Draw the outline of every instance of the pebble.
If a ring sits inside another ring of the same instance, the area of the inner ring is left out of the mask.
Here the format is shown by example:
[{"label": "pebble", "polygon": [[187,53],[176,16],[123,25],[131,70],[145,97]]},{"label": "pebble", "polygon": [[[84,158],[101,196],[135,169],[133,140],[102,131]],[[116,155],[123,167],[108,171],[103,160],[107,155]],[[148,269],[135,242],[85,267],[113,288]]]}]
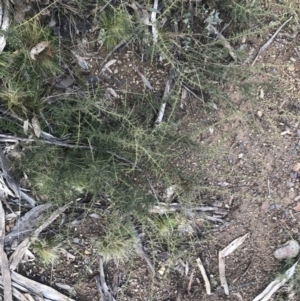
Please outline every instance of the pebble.
[{"label": "pebble", "polygon": [[299,253],[300,248],[299,243],[295,240],[292,240],[288,241],[283,245],[278,248],[274,253],[274,257],[279,260],[295,258]]}]

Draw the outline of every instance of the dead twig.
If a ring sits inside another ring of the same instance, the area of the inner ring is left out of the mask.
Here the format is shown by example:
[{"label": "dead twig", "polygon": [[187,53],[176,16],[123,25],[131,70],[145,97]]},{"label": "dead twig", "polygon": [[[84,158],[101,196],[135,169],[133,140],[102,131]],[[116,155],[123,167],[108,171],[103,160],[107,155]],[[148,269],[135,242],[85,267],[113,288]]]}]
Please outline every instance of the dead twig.
[{"label": "dead twig", "polygon": [[236,239],[232,242],[226,247],[221,251],[219,253],[219,273],[221,285],[223,288],[226,295],[229,295],[229,289],[225,274],[225,257],[229,255],[242,245],[244,241],[248,238],[249,234],[249,233],[245,235]]},{"label": "dead twig", "polygon": [[11,176],[6,160],[5,156],[2,149],[0,147],[0,166],[2,170],[4,177],[9,187],[13,192],[16,198],[20,199],[20,189],[13,177]]},{"label": "dead twig", "polygon": [[[27,291],[32,292],[36,295],[42,297],[52,300],[61,301],[76,301],[64,295],[52,288],[48,286],[39,283],[33,280],[27,278],[21,275],[14,271],[11,271],[11,276],[14,286],[14,282],[15,283],[19,285],[19,289],[23,288]],[[39,299],[42,300],[44,299]]]},{"label": "dead twig", "polygon": [[274,40],[277,35],[288,22],[290,22],[290,21],[293,17],[291,16],[288,20],[283,23],[272,36],[259,50],[252,64],[252,66],[254,65],[259,57],[269,46]]},{"label": "dead twig", "polygon": [[292,267],[285,272],[283,276],[280,276],[269,284],[264,291],[255,298],[254,297],[253,301],[266,301],[270,299],[274,293],[288,281],[293,275],[295,271],[298,261],[292,266]]},{"label": "dead twig", "polygon": [[189,280],[188,287],[187,289],[188,295],[191,295],[191,289],[194,277],[195,269],[196,268],[194,268],[191,273]]},{"label": "dead twig", "polygon": [[99,257],[99,275],[97,275],[95,276],[97,288],[101,295],[101,300],[106,301],[115,301],[115,299],[109,291],[108,286],[105,280],[105,277],[103,265],[103,261],[100,255]]},{"label": "dead twig", "polygon": [[[156,11],[152,11],[151,16],[152,30],[153,38],[153,42],[154,44],[157,43],[158,39],[158,33],[156,25],[156,16],[157,12]],[[156,10],[158,9],[158,0],[154,0],[153,9]]]},{"label": "dead twig", "polygon": [[5,227],[5,213],[2,204],[1,200],[0,202],[0,254],[1,272],[3,276],[3,280],[4,298],[5,301],[11,301],[13,300],[12,293],[12,287],[11,278],[8,259],[6,254],[4,251],[4,247]]},{"label": "dead twig", "polygon": [[[39,139],[39,141],[41,141],[47,144],[53,145],[70,148],[87,149],[93,149],[91,146],[77,145],[65,143],[57,140],[51,140]],[[31,142],[36,142],[36,140],[31,138],[26,138],[18,137],[10,135],[0,134],[0,142],[9,142],[14,143],[19,141],[28,143]]]},{"label": "dead twig", "polygon": [[171,89],[173,82],[173,80],[175,76],[175,73],[172,68],[169,73],[169,77],[166,83],[164,93],[162,99],[164,102],[162,103],[155,122],[156,125],[160,124],[164,116],[166,105],[167,104],[164,100],[170,95]]},{"label": "dead twig", "polygon": [[207,295],[211,295],[211,286],[205,270],[201,260],[198,256],[198,258],[196,260],[197,263],[199,268],[204,281]]},{"label": "dead twig", "polygon": [[208,28],[209,31],[216,35],[217,39],[219,39],[221,43],[228,51],[233,60],[236,62],[238,61],[238,59],[233,49],[230,44],[226,39],[213,25],[209,24],[207,28]]},{"label": "dead twig", "polygon": [[99,70],[102,70],[107,61],[112,54],[118,49],[125,44],[127,44],[127,41],[123,40],[117,44],[106,56],[103,61],[101,66],[100,66]]}]

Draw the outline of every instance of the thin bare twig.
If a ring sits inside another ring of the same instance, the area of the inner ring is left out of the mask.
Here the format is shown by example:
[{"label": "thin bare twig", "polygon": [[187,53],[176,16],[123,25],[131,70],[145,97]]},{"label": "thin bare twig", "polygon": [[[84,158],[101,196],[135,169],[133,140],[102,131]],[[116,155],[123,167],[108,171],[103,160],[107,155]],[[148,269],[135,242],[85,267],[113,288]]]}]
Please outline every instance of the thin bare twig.
[{"label": "thin bare twig", "polygon": [[[169,77],[166,83],[165,89],[164,92],[162,99],[163,100],[164,100],[170,95],[172,83],[173,83],[173,79],[175,75],[174,71],[171,69],[169,73]],[[156,125],[160,124],[164,116],[166,106],[166,102],[164,101],[161,105],[160,109],[158,113],[158,115],[155,122]]]},{"label": "thin bare twig", "polygon": [[282,29],[293,17],[291,16],[288,20],[283,23],[272,36],[259,50],[252,64],[252,66],[254,65],[259,57],[269,46],[274,40],[277,35]]},{"label": "thin bare twig", "polygon": [[196,260],[197,263],[203,278],[205,285],[207,295],[211,295],[211,286],[205,270],[201,260],[202,259],[198,258]]},{"label": "thin bare twig", "polygon": [[19,141],[26,142],[33,142],[40,141],[47,144],[53,145],[70,148],[88,149],[92,149],[91,148],[90,146],[78,145],[65,143],[57,140],[47,140],[41,139],[37,140],[30,138],[17,137],[15,136],[10,135],[0,134],[0,142],[15,142]]},{"label": "thin bare twig", "polygon": [[214,33],[220,41],[223,46],[227,49],[230,55],[236,63],[238,59],[233,49],[230,44],[226,39],[213,25],[209,24],[208,26],[208,30]]}]

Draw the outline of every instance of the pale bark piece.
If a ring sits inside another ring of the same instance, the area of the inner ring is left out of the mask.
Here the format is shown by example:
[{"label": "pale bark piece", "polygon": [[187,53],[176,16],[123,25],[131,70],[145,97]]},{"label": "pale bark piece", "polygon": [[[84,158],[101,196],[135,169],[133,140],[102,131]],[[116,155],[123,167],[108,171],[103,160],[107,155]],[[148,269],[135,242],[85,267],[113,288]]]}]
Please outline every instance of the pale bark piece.
[{"label": "pale bark piece", "polygon": [[11,278],[8,259],[6,254],[4,251],[4,247],[5,227],[5,213],[2,204],[1,200],[0,203],[0,256],[1,272],[3,276],[4,297],[4,301],[11,301],[13,300],[12,293],[12,287]]},{"label": "pale bark piece", "polygon": [[3,174],[3,175],[8,185],[8,188],[14,193],[15,197],[20,198],[20,189],[13,177],[11,176],[6,160],[3,150],[0,147],[0,166],[2,170]]},{"label": "pale bark piece", "polygon": [[205,285],[207,295],[211,295],[211,286],[205,270],[201,260],[202,259],[198,258],[196,260],[197,263],[203,278]]},{"label": "pale bark piece", "polygon": [[72,299],[64,295],[52,288],[34,281],[23,276],[14,271],[11,271],[11,277],[13,281],[14,282],[24,287],[29,291],[37,292],[44,297],[51,300],[56,301],[74,301],[74,299]]},{"label": "pale bark piece", "polygon": [[[14,297],[18,300],[23,301],[28,301],[28,299],[17,289],[18,285],[16,283],[12,283],[13,287],[12,288],[12,293]],[[0,277],[0,288],[3,289],[3,278],[1,274]],[[23,290],[21,291],[28,291],[24,288],[22,288]]]},{"label": "pale bark piece", "polygon": [[221,251],[223,257],[225,257],[229,255],[235,251],[238,247],[240,247],[249,236],[249,233],[247,233],[247,234],[243,236],[236,239],[232,242],[226,247]]},{"label": "pale bark piece", "polygon": [[10,268],[11,270],[15,270],[23,258],[26,252],[30,245],[30,243],[29,238],[27,238],[21,242],[13,253],[10,257],[9,260],[10,264]]},{"label": "pale bark piece", "polygon": [[219,252],[219,275],[222,288],[223,287],[225,295],[229,295],[229,287],[226,279],[225,268],[225,258],[223,257],[221,252]]},{"label": "pale bark piece", "polygon": [[236,239],[232,242],[226,247],[221,251],[219,253],[219,273],[221,285],[223,287],[225,295],[229,295],[229,287],[226,279],[225,270],[225,257],[229,255],[242,245],[244,241],[248,238],[249,234],[248,232],[247,234],[243,236]]},{"label": "pale bark piece", "polygon": [[140,72],[138,68],[135,69],[135,70],[137,73],[141,78],[144,84],[149,90],[153,90],[153,88],[150,83],[148,79]]},{"label": "pale bark piece", "polygon": [[30,50],[30,57],[32,60],[36,60],[36,55],[40,54],[43,51],[49,46],[49,42],[47,41],[43,41],[39,43]]},{"label": "pale bark piece", "polygon": [[36,137],[39,138],[40,138],[42,130],[41,132],[41,129],[40,124],[38,118],[35,116],[34,116],[31,121],[33,130]]},{"label": "pale bark piece", "polygon": [[291,278],[294,274],[298,261],[292,266],[292,267],[285,272],[283,276],[282,275],[277,278],[268,285],[264,291],[255,298],[254,297],[253,301],[268,301],[277,290],[284,285],[287,281],[291,279]]},{"label": "pale bark piece", "polygon": [[108,61],[103,67],[101,70],[101,73],[105,72],[107,69],[111,74],[112,72],[109,68],[111,65],[116,64],[114,63],[118,60],[115,59],[111,59],[113,60]]},{"label": "pale bark piece", "polygon": [[20,193],[21,199],[26,201],[32,208],[35,207],[36,203],[34,199],[33,199],[27,194],[23,191],[21,189]]},{"label": "pale bark piece", "polygon": [[156,11],[158,8],[158,0],[154,0],[153,9],[156,10],[152,12],[151,15],[152,32],[153,36],[153,43],[156,44],[158,40],[158,32],[156,24],[156,16],[157,12]]},{"label": "pale bark piece", "polygon": [[69,285],[62,283],[55,283],[56,286],[64,290],[69,292],[70,294],[75,296],[76,294],[76,292],[74,288]]},{"label": "pale bark piece", "polygon": [[[5,0],[0,2],[0,17],[1,31],[7,31],[7,30],[9,26],[9,13],[10,5],[8,0]],[[0,55],[4,49],[6,45],[6,40],[4,36],[2,34],[0,37]]]},{"label": "pale bark piece", "polygon": [[[169,73],[169,77],[166,83],[164,93],[162,99],[163,100],[164,100],[170,95],[171,91],[171,89],[173,82],[174,74],[173,70],[170,70]],[[167,102],[163,101],[161,105],[160,109],[158,113],[158,115],[155,121],[156,126],[157,125],[161,123],[164,116],[165,111],[166,107],[166,103]]]}]

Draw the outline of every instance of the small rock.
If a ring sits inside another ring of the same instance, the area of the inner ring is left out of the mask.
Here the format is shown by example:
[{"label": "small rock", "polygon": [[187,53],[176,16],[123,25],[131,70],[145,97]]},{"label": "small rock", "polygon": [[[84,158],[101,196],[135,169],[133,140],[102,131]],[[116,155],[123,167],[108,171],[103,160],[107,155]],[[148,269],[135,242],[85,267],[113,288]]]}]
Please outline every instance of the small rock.
[{"label": "small rock", "polygon": [[287,70],[292,72],[293,71],[295,70],[295,66],[296,65],[292,64],[288,66]]},{"label": "small rock", "polygon": [[300,163],[298,162],[294,164],[292,168],[293,171],[298,172],[300,169]]},{"label": "small rock", "polygon": [[280,260],[294,258],[299,254],[300,247],[298,242],[295,240],[290,240],[276,250],[275,249],[274,256],[275,258]]},{"label": "small rock", "polygon": [[262,111],[258,111],[257,114],[257,115],[260,119],[263,115],[263,112]]}]

